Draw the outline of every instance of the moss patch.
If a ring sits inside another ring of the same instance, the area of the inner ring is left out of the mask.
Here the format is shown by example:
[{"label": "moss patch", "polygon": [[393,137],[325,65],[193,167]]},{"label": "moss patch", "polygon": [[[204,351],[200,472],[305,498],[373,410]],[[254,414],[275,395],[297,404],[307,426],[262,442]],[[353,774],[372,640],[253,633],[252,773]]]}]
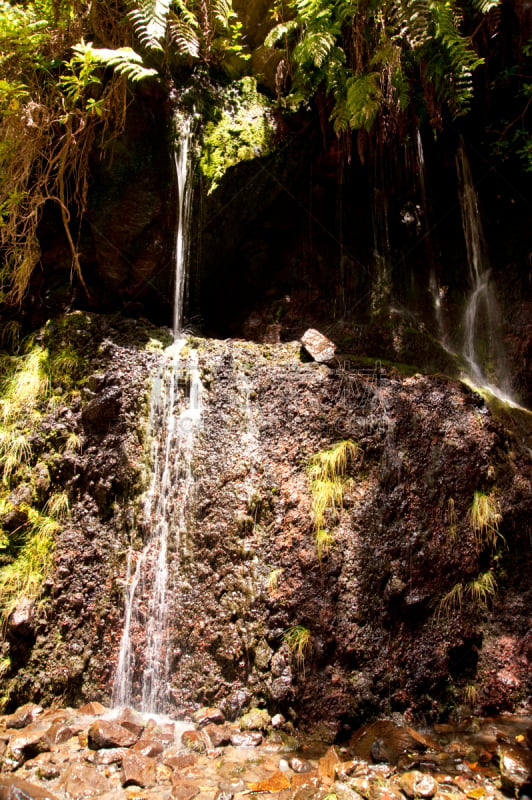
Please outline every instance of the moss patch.
[{"label": "moss patch", "polygon": [[199,167],[209,184],[208,193],[212,193],[220,183],[227,170],[240,162],[268,155],[273,150],[273,125],[272,104],[257,90],[256,79],[249,77],[244,77],[225,90],[220,99],[221,115],[217,121],[209,122],[205,128]]}]

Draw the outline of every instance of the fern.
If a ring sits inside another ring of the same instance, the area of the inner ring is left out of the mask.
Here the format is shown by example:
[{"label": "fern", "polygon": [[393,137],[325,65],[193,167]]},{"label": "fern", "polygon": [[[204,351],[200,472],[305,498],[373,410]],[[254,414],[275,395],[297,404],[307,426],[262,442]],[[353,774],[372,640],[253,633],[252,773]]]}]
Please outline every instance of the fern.
[{"label": "fern", "polygon": [[91,43],[86,43],[82,42],[73,48],[75,54],[81,60],[89,60],[100,65],[113,68],[117,74],[121,75],[135,82],[137,82],[148,77],[152,77],[157,75],[157,70],[146,68],[143,64],[142,57],[131,48],[125,47],[116,49],[98,48],[93,48]]},{"label": "fern", "polygon": [[177,4],[178,14],[172,12],[168,23],[171,39],[173,43],[176,47],[179,55],[187,55],[193,58],[199,58],[200,54],[200,33],[198,21],[193,13],[188,10],[184,2],[180,0]]},{"label": "fern", "polygon": [[265,46],[272,47],[280,43],[285,43],[290,36],[298,30],[298,23],[295,19],[277,24],[267,35],[264,42]]},{"label": "fern", "polygon": [[171,3],[171,0],[137,0],[138,4],[136,8],[130,10],[129,15],[132,22],[136,34],[142,46],[148,50],[164,52],[163,44],[166,38],[167,25]]}]

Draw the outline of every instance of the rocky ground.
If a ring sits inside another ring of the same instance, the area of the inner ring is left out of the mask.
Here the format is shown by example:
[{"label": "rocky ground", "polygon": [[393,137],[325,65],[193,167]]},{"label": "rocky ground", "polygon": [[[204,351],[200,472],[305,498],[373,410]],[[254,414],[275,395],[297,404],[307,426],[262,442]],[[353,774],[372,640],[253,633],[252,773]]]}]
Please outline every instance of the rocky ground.
[{"label": "rocky ground", "polygon": [[252,794],[284,800],[432,800],[501,800],[505,797],[530,797],[532,774],[532,719],[507,716],[484,720],[465,716],[460,724],[441,726],[423,735],[400,721],[382,719],[355,732],[349,741],[333,746],[317,738],[301,739],[279,714],[272,719],[264,709],[253,709],[234,723],[227,723],[220,709],[200,708],[192,719],[175,721],[144,717],[128,708],[112,713],[95,701],[75,710],[71,708],[45,709],[28,703],[0,721],[0,750],[1,754],[0,797],[9,800],[77,800],[82,797],[113,800],[240,800]]}]

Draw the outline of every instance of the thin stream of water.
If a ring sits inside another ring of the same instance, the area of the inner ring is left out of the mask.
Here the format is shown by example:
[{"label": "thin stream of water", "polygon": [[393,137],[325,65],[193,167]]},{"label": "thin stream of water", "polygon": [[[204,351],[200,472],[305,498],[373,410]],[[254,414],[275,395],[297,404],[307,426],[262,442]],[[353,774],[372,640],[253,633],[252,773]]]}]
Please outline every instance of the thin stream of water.
[{"label": "thin stream of water", "polygon": [[[490,279],[491,272],[482,225],[478,200],[464,143],[461,140],[456,155],[456,163],[461,214],[468,264],[470,289],[466,305],[463,322],[464,333],[462,354],[467,364],[470,379],[475,386],[487,389],[501,400],[514,404],[502,340],[500,335],[501,321],[494,290]],[[496,384],[487,377],[486,370],[488,362]],[[481,355],[481,345],[485,352]]]},{"label": "thin stream of water", "polygon": [[153,381],[150,404],[149,421],[151,477],[143,508],[143,524],[146,535],[143,551],[135,551],[132,543],[128,554],[124,624],[113,691],[113,706],[134,705],[144,712],[160,713],[170,705],[169,684],[171,657],[168,632],[169,618],[179,588],[169,583],[179,574],[180,560],[187,550],[187,517],[194,486],[193,461],[195,441],[201,420],[202,385],[200,379],[196,352],[192,351],[185,357],[186,341],[182,333],[183,327],[192,191],[192,117],[179,120],[179,145],[175,155],[175,164],[178,196],[176,226],[174,311],[173,327],[174,343],[165,353],[165,359]]}]

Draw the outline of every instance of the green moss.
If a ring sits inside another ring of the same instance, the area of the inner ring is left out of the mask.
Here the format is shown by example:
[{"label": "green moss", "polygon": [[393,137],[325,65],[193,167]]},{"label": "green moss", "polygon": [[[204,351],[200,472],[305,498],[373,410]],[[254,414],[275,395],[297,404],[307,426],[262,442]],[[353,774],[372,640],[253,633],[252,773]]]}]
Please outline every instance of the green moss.
[{"label": "green moss", "polygon": [[241,162],[268,155],[273,150],[273,131],[272,104],[257,90],[255,78],[245,77],[233,83],[225,92],[221,99],[221,117],[216,121],[210,122],[205,126],[200,164],[201,171],[209,183],[209,193],[215,190],[229,168]]}]

